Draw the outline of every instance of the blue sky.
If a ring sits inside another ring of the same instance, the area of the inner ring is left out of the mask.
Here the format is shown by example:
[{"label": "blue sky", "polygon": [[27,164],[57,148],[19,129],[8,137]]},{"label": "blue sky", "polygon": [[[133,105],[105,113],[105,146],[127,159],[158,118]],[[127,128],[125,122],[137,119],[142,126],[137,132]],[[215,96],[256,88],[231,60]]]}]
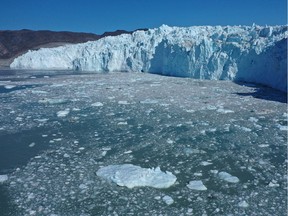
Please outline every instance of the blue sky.
[{"label": "blue sky", "polygon": [[4,0],[1,2],[0,25],[0,30],[7,30],[27,29],[38,30],[72,31],[81,32],[91,32],[100,34],[106,31],[113,31],[119,29],[132,30],[140,28],[153,28],[165,24],[173,26],[214,25],[251,25],[254,23],[261,25],[280,25],[287,24],[287,0],[187,0],[69,0]]}]

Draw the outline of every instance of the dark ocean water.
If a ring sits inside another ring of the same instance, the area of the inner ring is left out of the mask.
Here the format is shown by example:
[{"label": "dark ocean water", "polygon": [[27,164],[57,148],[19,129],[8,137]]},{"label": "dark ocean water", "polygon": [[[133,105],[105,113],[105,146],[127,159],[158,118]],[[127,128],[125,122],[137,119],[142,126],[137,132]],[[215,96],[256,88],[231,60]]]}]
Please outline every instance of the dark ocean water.
[{"label": "dark ocean water", "polygon": [[[285,215],[287,210],[287,111],[286,94],[265,87],[221,81],[209,81],[167,77],[140,73],[78,74],[68,71],[11,71],[11,73],[0,73],[0,102],[1,108],[0,123],[0,175],[7,175],[9,180],[0,184],[0,215],[84,215],[251,215]],[[138,187],[130,189],[108,182],[95,174],[101,167],[120,164],[131,164],[146,168],[160,167],[162,171],[172,172],[177,178],[176,183],[167,189],[158,189],[150,187]],[[187,188],[190,181],[200,180],[207,189],[202,191]],[[220,177],[219,172],[225,172],[239,180],[233,183]],[[168,196],[172,204],[166,202]]]}]

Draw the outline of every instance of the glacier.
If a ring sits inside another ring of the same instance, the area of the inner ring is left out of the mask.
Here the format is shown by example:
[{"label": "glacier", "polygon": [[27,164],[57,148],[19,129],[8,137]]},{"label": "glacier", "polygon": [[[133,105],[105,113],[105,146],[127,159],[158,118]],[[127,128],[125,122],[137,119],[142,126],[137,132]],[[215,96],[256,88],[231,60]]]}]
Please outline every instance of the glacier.
[{"label": "glacier", "polygon": [[109,36],[96,41],[72,45],[67,45],[55,48],[42,48],[38,50],[30,51],[18,57],[11,63],[10,67],[14,69],[52,69],[85,71],[106,72],[121,71],[128,72],[132,71],[139,72],[146,72],[172,76],[197,78],[195,79],[228,80],[250,82],[266,85],[287,92],[287,39],[288,35],[287,26],[259,26],[254,24],[251,26],[208,26],[174,27],[163,25],[158,28],[137,31],[132,34],[124,34],[117,36]]}]

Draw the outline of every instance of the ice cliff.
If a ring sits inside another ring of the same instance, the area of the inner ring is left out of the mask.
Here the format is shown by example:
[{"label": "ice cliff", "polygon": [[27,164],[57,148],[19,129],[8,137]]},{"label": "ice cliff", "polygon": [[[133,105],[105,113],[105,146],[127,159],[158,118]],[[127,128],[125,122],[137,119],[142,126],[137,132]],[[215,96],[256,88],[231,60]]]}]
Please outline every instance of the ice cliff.
[{"label": "ice cliff", "polygon": [[144,31],[137,31],[130,35],[126,34],[113,37],[106,37],[97,41],[74,45],[70,45],[54,48],[45,48],[35,51],[31,51],[15,59],[9,67],[20,69],[70,69],[84,71],[96,71],[100,72],[119,71],[137,71],[154,73],[166,75],[197,78],[202,79],[222,79],[260,83],[283,91],[287,91],[287,39],[288,35],[287,26],[222,26],[169,27],[163,24],[161,27]]}]

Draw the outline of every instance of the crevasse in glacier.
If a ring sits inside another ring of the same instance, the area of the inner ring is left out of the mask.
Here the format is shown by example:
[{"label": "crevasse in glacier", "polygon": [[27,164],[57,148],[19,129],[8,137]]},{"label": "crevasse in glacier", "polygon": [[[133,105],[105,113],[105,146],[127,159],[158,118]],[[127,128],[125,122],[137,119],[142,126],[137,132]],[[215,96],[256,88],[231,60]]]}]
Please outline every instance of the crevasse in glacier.
[{"label": "crevasse in glacier", "polygon": [[70,69],[84,71],[95,71],[99,72],[120,71],[138,71],[154,73],[166,75],[197,78],[204,79],[220,79],[253,82],[264,84],[280,90],[287,91],[287,39],[288,35],[287,26],[222,26],[170,27],[166,25],[162,25],[161,27],[144,31],[143,30],[137,31],[132,34],[124,34],[117,36],[110,36],[97,41],[74,45],[70,45],[54,48],[45,48],[35,51],[30,51],[14,60],[10,67],[20,69]]}]

